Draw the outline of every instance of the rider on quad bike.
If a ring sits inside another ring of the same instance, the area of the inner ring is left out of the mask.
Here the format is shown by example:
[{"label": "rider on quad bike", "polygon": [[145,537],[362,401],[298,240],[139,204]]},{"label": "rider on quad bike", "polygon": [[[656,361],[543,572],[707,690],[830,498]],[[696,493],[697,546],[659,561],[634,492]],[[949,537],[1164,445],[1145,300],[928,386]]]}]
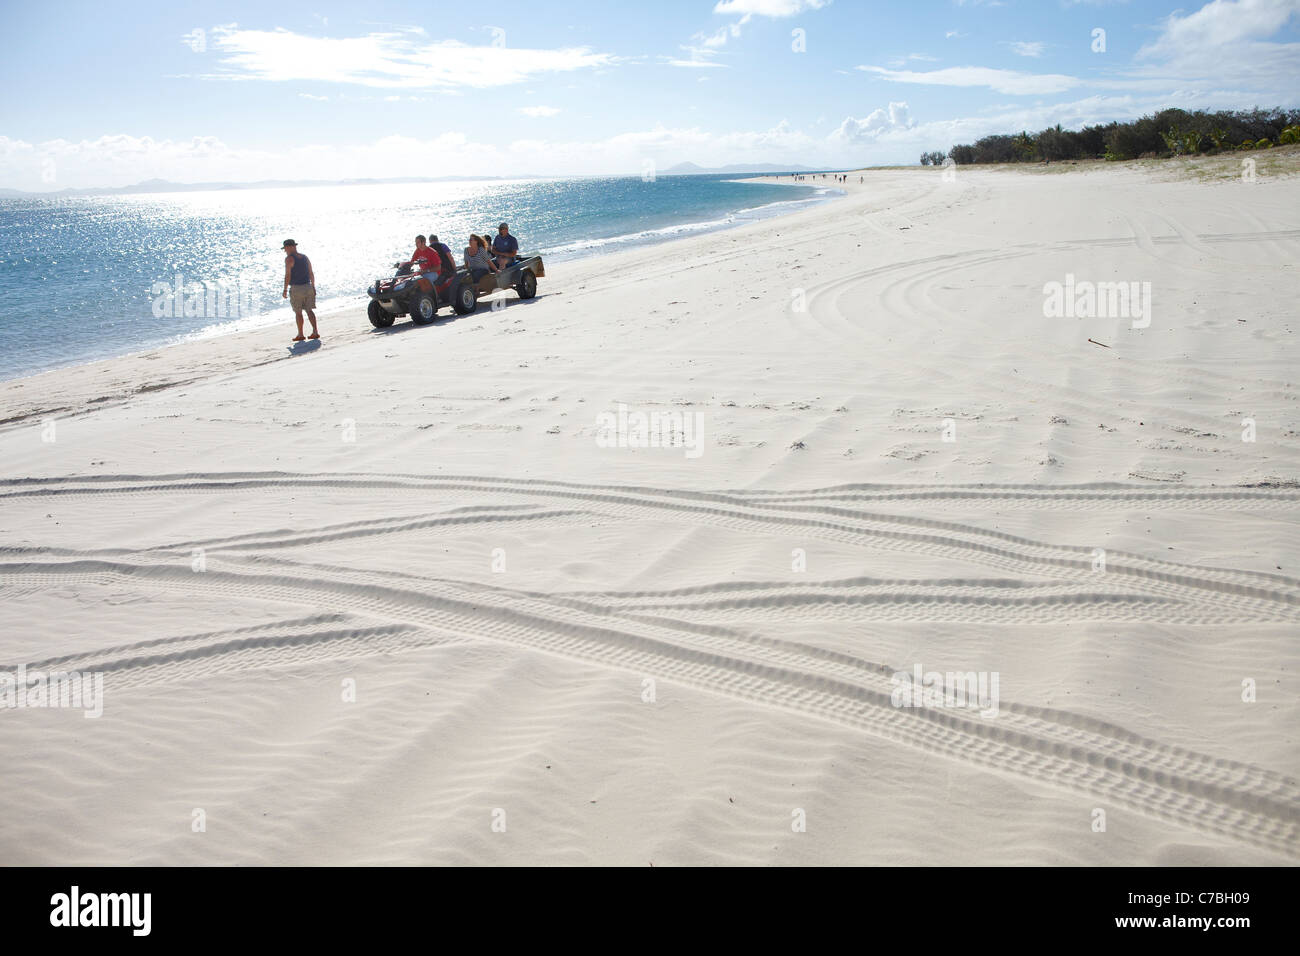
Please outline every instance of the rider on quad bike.
[{"label": "rider on quad bike", "polygon": [[416,325],[433,321],[441,305],[451,304],[458,315],[473,312],[477,302],[476,290],[471,282],[462,282],[450,250],[433,235],[431,244],[421,235],[416,237],[416,249],[410,260],[396,263],[397,273],[390,279],[377,279],[368,291],[371,299],[367,314],[375,328],[390,327],[398,315],[409,314]]}]

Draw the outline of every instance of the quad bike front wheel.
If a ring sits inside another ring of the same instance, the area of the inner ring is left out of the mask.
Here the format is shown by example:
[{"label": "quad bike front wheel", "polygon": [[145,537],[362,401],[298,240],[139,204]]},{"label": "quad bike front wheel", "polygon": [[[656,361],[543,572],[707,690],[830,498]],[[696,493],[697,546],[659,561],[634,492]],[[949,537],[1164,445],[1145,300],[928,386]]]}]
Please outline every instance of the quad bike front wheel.
[{"label": "quad bike front wheel", "polygon": [[395,316],[386,310],[375,300],[370,301],[367,312],[369,320],[374,328],[386,328],[392,326],[395,320]]}]

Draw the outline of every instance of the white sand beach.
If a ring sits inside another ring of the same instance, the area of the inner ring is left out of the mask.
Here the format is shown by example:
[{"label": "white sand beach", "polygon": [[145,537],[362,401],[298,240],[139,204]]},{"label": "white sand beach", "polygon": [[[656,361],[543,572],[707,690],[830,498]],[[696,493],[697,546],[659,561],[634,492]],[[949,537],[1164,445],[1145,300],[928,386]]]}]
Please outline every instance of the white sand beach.
[{"label": "white sand beach", "polygon": [[[1237,160],[1040,167],[872,170],[850,174],[844,198],[803,212],[598,259],[549,264],[535,300],[374,332],[362,308],[322,317],[323,347],[291,357],[292,325],[241,333],[0,384],[0,668],[103,674],[102,717],[50,706],[0,710],[0,852],[10,864],[1293,864],[1300,855],[1300,369],[1295,350],[1300,151],[1273,154],[1253,184],[1235,175]],[[893,674],[917,669],[997,676],[996,714],[948,706],[895,707]],[[1045,285],[1128,282],[1151,291],[1142,314],[1045,315]],[[636,447],[638,415],[683,426],[687,447]]]}]

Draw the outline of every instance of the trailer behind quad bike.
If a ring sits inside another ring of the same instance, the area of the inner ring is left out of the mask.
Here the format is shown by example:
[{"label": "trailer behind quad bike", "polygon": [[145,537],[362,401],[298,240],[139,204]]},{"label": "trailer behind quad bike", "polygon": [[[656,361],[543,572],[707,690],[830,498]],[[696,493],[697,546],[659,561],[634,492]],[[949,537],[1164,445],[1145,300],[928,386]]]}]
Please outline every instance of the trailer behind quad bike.
[{"label": "trailer behind quad bike", "polygon": [[540,255],[518,257],[514,263],[496,272],[485,275],[476,283],[476,292],[480,298],[496,291],[513,287],[521,299],[532,299],[536,294],[536,279],[545,275],[543,262]]}]

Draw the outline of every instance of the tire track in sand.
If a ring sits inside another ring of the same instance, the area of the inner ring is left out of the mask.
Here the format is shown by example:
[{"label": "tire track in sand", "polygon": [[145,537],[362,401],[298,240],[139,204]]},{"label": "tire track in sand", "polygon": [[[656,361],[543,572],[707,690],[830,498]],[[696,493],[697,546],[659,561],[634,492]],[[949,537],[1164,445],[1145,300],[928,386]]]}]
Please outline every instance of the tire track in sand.
[{"label": "tire track in sand", "polygon": [[18,585],[114,583],[256,597],[371,616],[421,627],[454,639],[466,636],[524,647],[597,665],[653,674],[703,689],[832,721],[907,745],[1053,785],[1105,797],[1141,813],[1297,856],[1300,821],[1300,786],[1292,779],[1255,767],[1161,744],[1086,717],[1043,708],[1007,708],[1008,719],[984,719],[963,709],[895,708],[877,667],[845,655],[816,654],[799,645],[744,640],[737,631],[693,625],[673,627],[643,621],[629,629],[615,616],[479,589],[469,595],[434,580],[404,587],[367,582],[363,574],[326,581],[280,573],[255,575],[210,570],[199,575],[183,568],[98,561],[3,564],[4,580]]}]

